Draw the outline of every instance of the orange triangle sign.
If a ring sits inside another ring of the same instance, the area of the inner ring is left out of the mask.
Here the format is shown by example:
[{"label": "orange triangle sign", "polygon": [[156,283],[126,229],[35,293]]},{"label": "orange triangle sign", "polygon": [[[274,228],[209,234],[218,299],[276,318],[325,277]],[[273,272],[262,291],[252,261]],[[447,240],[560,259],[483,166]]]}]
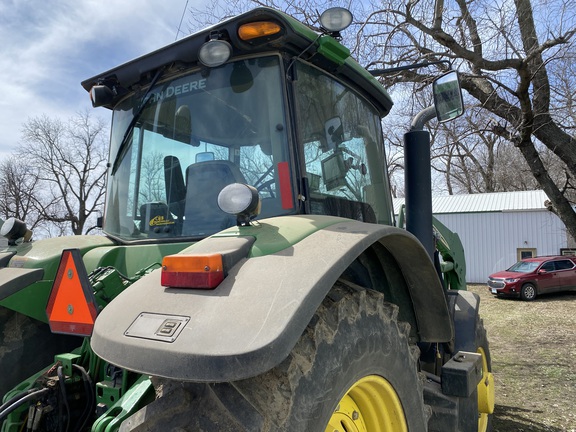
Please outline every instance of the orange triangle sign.
[{"label": "orange triangle sign", "polygon": [[46,311],[50,326],[52,332],[85,336],[91,335],[98,311],[94,295],[79,249],[68,249],[63,251],[57,272],[48,301]]}]

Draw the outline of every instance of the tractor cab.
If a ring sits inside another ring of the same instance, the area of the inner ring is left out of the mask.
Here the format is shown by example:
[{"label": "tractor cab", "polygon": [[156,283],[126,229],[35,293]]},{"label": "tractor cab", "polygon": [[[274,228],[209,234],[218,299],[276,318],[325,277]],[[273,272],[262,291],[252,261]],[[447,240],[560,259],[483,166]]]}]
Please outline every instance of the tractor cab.
[{"label": "tractor cab", "polygon": [[[314,30],[281,12],[259,7],[82,82],[95,104],[113,110],[107,185],[107,205],[103,228],[110,239],[85,236],[27,245],[31,253],[14,256],[0,286],[22,304],[34,297],[44,304],[52,332],[88,336],[74,352],[56,355],[54,363],[21,383],[6,395],[0,417],[2,431],[37,430],[117,431],[122,430],[336,430],[487,431],[495,404],[487,336],[479,315],[479,298],[474,294],[444,287],[422,239],[394,225],[393,212],[386,170],[381,121],[393,105],[389,95],[371,73],[350,58],[349,50],[338,42],[339,33],[352,18],[350,12],[336,7],[320,16],[321,28]],[[434,80],[435,104],[414,117],[409,149],[430,149],[421,126],[435,114],[441,122],[460,115],[463,107],[455,72]],[[0,363],[12,376],[15,365],[29,363],[36,346],[43,351],[47,341],[29,338],[23,347],[0,357]],[[407,200],[407,222],[414,222],[410,209],[420,208],[423,238],[432,240],[431,210],[424,207],[426,199]],[[461,244],[445,227],[436,243],[444,258],[452,258],[452,244]],[[464,281],[462,263],[445,259],[445,270]],[[25,233],[21,224],[9,223],[6,230],[10,239]],[[428,171],[414,171],[411,180],[429,178],[429,158],[421,158]],[[9,326],[29,330],[15,314]],[[430,182],[413,189],[430,191]],[[26,267],[39,256],[36,267]]]},{"label": "tractor cab", "polygon": [[[105,106],[113,110],[107,200],[104,229],[107,234],[124,242],[186,238],[203,238],[234,225],[247,223],[251,220],[293,214],[326,214],[375,223],[392,224],[393,217],[385,167],[380,120],[392,106],[389,97],[373,77],[356,78],[362,69],[344,52],[332,53],[329,58],[310,49],[309,29],[275,11],[260,8],[238,20],[230,20],[209,31],[193,35],[157,52],[131,62],[83,83],[90,91],[94,106]],[[238,187],[218,198],[222,189],[231,184],[245,185],[249,193]],[[334,41],[330,36],[312,33],[314,37]]]}]

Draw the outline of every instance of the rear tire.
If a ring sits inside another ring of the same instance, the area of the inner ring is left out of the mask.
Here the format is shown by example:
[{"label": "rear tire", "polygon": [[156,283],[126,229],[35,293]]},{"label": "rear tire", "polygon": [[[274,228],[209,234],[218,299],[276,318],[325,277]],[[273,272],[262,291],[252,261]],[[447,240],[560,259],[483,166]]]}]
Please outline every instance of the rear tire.
[{"label": "rear tire", "polygon": [[[423,402],[423,388],[417,372],[417,360],[420,352],[408,343],[409,326],[397,323],[398,307],[383,301],[383,296],[375,291],[362,289],[344,281],[338,281],[332,289],[288,358],[276,368],[263,375],[236,383],[239,390],[262,413],[266,413],[277,427],[272,430],[299,431],[324,431],[329,423],[333,426],[342,415],[344,399],[350,390],[361,385],[360,381],[370,377],[381,377],[390,385],[389,392],[383,392],[399,402],[399,410],[390,402],[378,407],[378,411],[387,411],[398,419],[398,425],[405,425],[405,430],[416,431],[426,430],[428,415]],[[361,408],[358,417],[373,426],[366,430],[401,431],[400,427],[386,427],[385,423],[371,415],[368,406],[363,413]],[[344,431],[342,424],[339,429],[331,426],[330,430]],[[277,403],[270,405],[271,399]],[[359,399],[352,397],[357,404]]]},{"label": "rear tire", "polygon": [[52,334],[47,324],[0,306],[0,400],[15,386],[43,368],[54,362],[54,355],[68,352],[72,349],[81,345],[82,339],[78,337]]},{"label": "rear tire", "polygon": [[[398,307],[384,302],[382,294],[340,280],[334,285],[290,354],[281,364],[260,376],[227,384],[207,385],[205,390],[191,389],[193,405],[181,410],[182,416],[178,423],[179,430],[222,430],[223,419],[228,418],[225,423],[230,426],[234,423],[239,427],[229,430],[272,431],[309,431],[313,432],[354,430],[390,432],[409,431],[426,431],[431,410],[423,403],[423,380],[417,369],[419,350],[408,342],[409,325],[397,322]],[[134,419],[138,430],[154,430],[154,425]],[[220,406],[221,412],[203,411],[202,406]],[[218,404],[208,403],[207,394],[211,399],[218,396]],[[367,391],[375,391],[368,397],[363,397]],[[156,423],[159,429],[167,424]],[[229,391],[233,387],[235,396]],[[174,421],[174,413],[169,414]],[[166,387],[174,384],[164,383]]]}]

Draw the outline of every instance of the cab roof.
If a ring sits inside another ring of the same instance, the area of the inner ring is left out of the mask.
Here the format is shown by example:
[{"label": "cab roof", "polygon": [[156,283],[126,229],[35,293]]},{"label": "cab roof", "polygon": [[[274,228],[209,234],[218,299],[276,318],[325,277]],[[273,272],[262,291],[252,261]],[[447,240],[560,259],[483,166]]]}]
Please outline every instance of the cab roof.
[{"label": "cab roof", "polygon": [[[81,84],[88,92],[94,85],[104,84],[115,88],[117,96],[107,108],[112,108],[118,100],[127,93],[148,85],[158,69],[164,66],[175,71],[199,66],[197,54],[201,46],[215,34],[231,43],[233,50],[232,58],[242,55],[277,51],[291,57],[297,56],[331,73],[360,92],[374,104],[382,116],[387,115],[393,104],[392,100],[381,84],[366,70],[350,57],[349,50],[329,35],[321,35],[288,15],[273,9],[261,7],[224,21],[186,37],[166,46],[85,80]],[[238,36],[237,30],[240,25],[250,22],[269,20],[279,23],[283,30],[280,34],[243,42]]]}]

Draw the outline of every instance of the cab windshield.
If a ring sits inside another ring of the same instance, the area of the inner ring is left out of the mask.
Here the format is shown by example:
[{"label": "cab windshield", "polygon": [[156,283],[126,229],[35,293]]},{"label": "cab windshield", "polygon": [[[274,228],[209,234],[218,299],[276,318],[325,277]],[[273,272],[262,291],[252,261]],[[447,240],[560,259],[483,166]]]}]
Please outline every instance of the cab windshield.
[{"label": "cab windshield", "polygon": [[109,173],[106,218],[103,226],[106,233],[125,240],[140,240],[150,238],[204,237],[236,224],[235,217],[222,212],[217,205],[217,197],[222,188],[231,183],[245,183],[257,187],[262,201],[261,218],[294,212],[293,187],[291,181],[279,56],[268,56],[233,62],[217,68],[189,73],[160,82],[149,93],[144,108],[138,110],[145,93],[135,94],[125,99],[114,108],[110,166],[116,166]]}]

